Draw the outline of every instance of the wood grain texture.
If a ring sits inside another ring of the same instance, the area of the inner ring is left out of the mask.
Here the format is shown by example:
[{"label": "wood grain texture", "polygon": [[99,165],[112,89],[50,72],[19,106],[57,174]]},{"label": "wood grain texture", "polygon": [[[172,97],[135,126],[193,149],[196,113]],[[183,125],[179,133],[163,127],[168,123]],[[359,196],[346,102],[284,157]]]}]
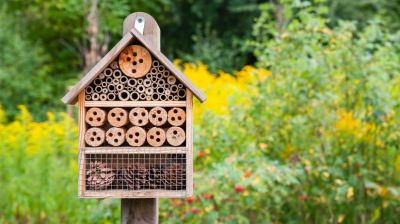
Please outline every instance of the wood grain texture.
[{"label": "wood grain texture", "polygon": [[161,51],[160,39],[161,35],[160,34],[161,32],[159,26],[154,18],[148,14],[143,12],[135,12],[126,17],[123,23],[123,35],[126,35],[133,28],[134,28],[135,21],[137,16],[141,16],[144,17],[145,21],[145,26],[143,32],[143,36],[146,40],[148,42],[152,44],[157,50]]},{"label": "wood grain texture", "polygon": [[186,101],[86,101],[85,104],[86,107],[185,107],[186,105]]},{"label": "wood grain texture", "polygon": [[75,104],[77,100],[77,97],[81,91],[93,81],[101,71],[103,71],[119,54],[129,43],[132,39],[133,37],[131,33],[127,33],[96,65],[73,87],[72,88],[62,99],[63,102],[67,104]]},{"label": "wood grain texture", "polygon": [[186,166],[187,177],[186,182],[186,196],[189,197],[193,195],[193,97],[192,93],[188,88],[186,98],[187,102],[186,111],[186,143],[187,147]]},{"label": "wood grain texture", "polygon": [[149,53],[147,49],[139,45],[130,45],[123,50],[119,56],[119,65],[123,73],[128,76],[134,78],[138,78],[142,77],[146,75],[150,69],[152,64],[151,54]]},{"label": "wood grain texture", "polygon": [[157,199],[153,198],[154,199],[121,199],[121,224],[154,224],[158,223],[158,206]]},{"label": "wood grain texture", "polygon": [[84,141],[86,129],[85,119],[86,109],[84,105],[85,103],[85,92],[83,91],[79,94],[78,101],[78,146],[79,150],[78,157],[78,170],[79,174],[78,181],[78,196],[80,197],[82,196],[84,192],[85,180],[84,170],[82,166],[84,163],[83,164],[84,158],[84,154],[81,149],[85,146],[85,139]]},{"label": "wood grain texture", "polygon": [[156,147],[158,148],[152,147],[113,147],[109,146],[111,147],[86,147],[82,148],[82,151],[86,154],[183,154],[187,152],[187,148],[185,147]]}]

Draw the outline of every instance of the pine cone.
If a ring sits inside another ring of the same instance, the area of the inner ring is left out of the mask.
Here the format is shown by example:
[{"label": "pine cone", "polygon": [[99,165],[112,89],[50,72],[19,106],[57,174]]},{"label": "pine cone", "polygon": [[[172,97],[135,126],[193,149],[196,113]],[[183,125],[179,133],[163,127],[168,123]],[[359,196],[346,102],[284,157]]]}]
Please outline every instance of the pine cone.
[{"label": "pine cone", "polygon": [[181,190],[186,188],[185,168],[184,164],[182,164],[174,163],[166,168],[164,172],[165,174],[165,178],[167,189],[174,190]]},{"label": "pine cone", "polygon": [[113,173],[111,168],[107,168],[106,164],[99,161],[94,161],[96,162],[90,162],[89,166],[90,166],[89,170],[87,170],[86,175],[87,180],[86,178],[87,187],[91,190],[103,190],[110,186],[113,182],[115,178],[115,174]]},{"label": "pine cone", "polygon": [[136,190],[143,189],[148,181],[146,177],[146,173],[147,171],[143,164],[134,164],[122,169],[119,173],[118,179],[120,181],[117,183],[119,187],[124,188],[125,188],[125,186],[129,189],[134,189]]}]

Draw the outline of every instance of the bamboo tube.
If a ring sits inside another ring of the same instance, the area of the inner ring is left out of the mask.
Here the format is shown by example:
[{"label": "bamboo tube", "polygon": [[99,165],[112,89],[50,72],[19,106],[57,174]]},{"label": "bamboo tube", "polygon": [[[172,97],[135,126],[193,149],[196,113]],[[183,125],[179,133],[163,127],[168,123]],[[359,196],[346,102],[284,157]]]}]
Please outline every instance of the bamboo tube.
[{"label": "bamboo tube", "polygon": [[132,92],[130,96],[130,98],[132,101],[136,101],[139,100],[139,94],[136,92]]},{"label": "bamboo tube", "polygon": [[94,90],[96,93],[101,93],[102,89],[102,87],[100,86],[96,86]]},{"label": "bamboo tube", "polygon": [[170,89],[171,85],[167,83],[166,83],[162,86],[166,89]]},{"label": "bamboo tube", "polygon": [[181,89],[183,88],[183,84],[178,84],[178,88]]},{"label": "bamboo tube", "polygon": [[96,128],[91,128],[86,131],[85,136],[84,138],[87,145],[92,146],[94,147],[99,146],[104,143],[105,137],[105,131],[100,128],[98,128],[94,127]]},{"label": "bamboo tube", "polygon": [[118,78],[114,78],[111,83],[115,85],[121,84],[119,79]]},{"label": "bamboo tube", "polygon": [[158,87],[156,91],[158,92],[156,93],[163,94],[164,92],[164,88],[162,87]]},{"label": "bamboo tube", "polygon": [[141,146],[145,143],[146,139],[146,132],[143,128],[139,127],[131,127],[126,133],[126,139],[127,143],[131,146]]},{"label": "bamboo tube", "polygon": [[175,95],[176,96],[173,96],[174,101],[179,101],[179,96]]},{"label": "bamboo tube", "polygon": [[158,79],[162,79],[163,76],[162,73],[157,73],[156,76]]},{"label": "bamboo tube", "polygon": [[152,96],[152,100],[157,101],[159,100],[159,95],[157,93],[153,93]]},{"label": "bamboo tube", "polygon": [[159,85],[155,82],[156,83],[152,83],[152,86],[154,92],[154,88],[155,90],[158,86]]},{"label": "bamboo tube", "polygon": [[118,95],[119,100],[124,101],[128,101],[130,97],[130,95],[128,91],[124,90],[123,90],[119,92]]},{"label": "bamboo tube", "polygon": [[156,68],[152,68],[150,71],[150,73],[154,75],[157,74],[157,69]]},{"label": "bamboo tube", "polygon": [[168,95],[168,99],[169,101],[173,101],[174,100],[174,96],[172,95]]},{"label": "bamboo tube", "polygon": [[125,131],[123,128],[113,127],[108,130],[107,129],[106,135],[106,139],[107,143],[113,146],[119,146],[124,143],[125,139]]},{"label": "bamboo tube", "polygon": [[160,94],[160,100],[162,101],[166,101],[167,100],[167,96],[164,94]]},{"label": "bamboo tube", "polygon": [[145,108],[141,108],[140,107],[136,108],[133,108],[129,113],[129,120],[133,125],[138,126],[143,126],[148,124],[149,118],[148,112]]},{"label": "bamboo tube", "polygon": [[145,94],[148,95],[152,95],[154,91],[152,88],[146,88],[145,90]]},{"label": "bamboo tube", "polygon": [[119,79],[120,83],[124,84],[128,82],[128,78],[125,76],[121,76]]},{"label": "bamboo tube", "polygon": [[151,79],[152,83],[156,83],[158,79],[156,78],[158,77],[155,76],[151,77]]},{"label": "bamboo tube", "polygon": [[91,100],[95,101],[99,100],[99,94],[97,93],[92,93],[91,97],[92,95],[92,99]]},{"label": "bamboo tube", "polygon": [[160,107],[155,107],[151,109],[149,113],[149,120],[152,124],[156,126],[160,126],[166,123],[167,119],[167,113],[165,109]]},{"label": "bamboo tube", "polygon": [[144,78],[143,85],[146,87],[150,87],[152,83],[151,80],[146,78],[145,80]]},{"label": "bamboo tube", "polygon": [[114,101],[116,99],[116,95],[113,93],[108,93],[107,95],[107,99],[111,101]]},{"label": "bamboo tube", "polygon": [[101,79],[97,78],[93,81],[96,86],[101,85],[102,81]]},{"label": "bamboo tube", "polygon": [[100,73],[98,76],[99,79],[104,79],[105,77],[104,73]]},{"label": "bamboo tube", "polygon": [[113,61],[110,65],[110,67],[114,70],[118,69],[119,68],[118,63],[117,61]]},{"label": "bamboo tube", "polygon": [[143,84],[143,79],[137,79],[137,84]]},{"label": "bamboo tube", "polygon": [[165,92],[164,90],[165,95],[170,96],[171,95],[171,91],[169,89],[165,89]]},{"label": "bamboo tube", "polygon": [[170,88],[171,93],[177,93],[178,91],[178,86],[176,85],[171,85]]},{"label": "bamboo tube", "polygon": [[104,124],[106,120],[106,112],[103,110],[99,108],[90,108],[86,113],[85,119],[86,123],[93,127],[98,127],[104,125]]},{"label": "bamboo tube", "polygon": [[152,74],[151,73],[147,73],[146,75],[146,79],[151,79],[152,78]]},{"label": "bamboo tube", "polygon": [[146,101],[151,101],[152,98],[151,95],[146,95]]},{"label": "bamboo tube", "polygon": [[106,93],[102,93],[101,95],[100,93],[99,99],[100,97],[100,101],[106,101],[107,99],[107,94]]},{"label": "bamboo tube", "polygon": [[107,93],[109,91],[105,88],[102,88],[101,93]]},{"label": "bamboo tube", "polygon": [[122,74],[121,70],[117,69],[118,70],[114,70],[113,73],[113,77],[115,78],[119,78],[123,75]]},{"label": "bamboo tube", "polygon": [[120,91],[124,90],[124,85],[120,84],[119,84],[115,86],[115,89],[120,92]]},{"label": "bamboo tube", "polygon": [[139,84],[136,88],[137,92],[142,93],[145,91],[145,87],[144,86],[140,84],[140,86]]},{"label": "bamboo tube", "polygon": [[128,84],[128,85],[132,87],[136,86],[137,82],[135,79],[129,79]]},{"label": "bamboo tube", "polygon": [[110,110],[107,116],[107,119],[110,124],[115,127],[121,127],[127,124],[128,122],[128,114],[126,110],[122,108],[112,108],[114,109]]},{"label": "bamboo tube", "polygon": [[141,100],[145,100],[146,98],[146,94],[142,93],[139,94],[139,99]]},{"label": "bamboo tube", "polygon": [[102,81],[100,86],[104,88],[106,88],[108,84],[109,83],[105,82]]},{"label": "bamboo tube", "polygon": [[165,135],[165,131],[162,129],[161,128],[153,127],[147,133],[147,141],[151,146],[158,147],[163,145],[165,141],[166,137]]},{"label": "bamboo tube", "polygon": [[113,79],[111,77],[107,77],[105,81],[108,83],[112,83]]},{"label": "bamboo tube", "polygon": [[166,133],[167,142],[171,145],[174,146],[179,146],[185,141],[186,135],[185,137],[185,132],[182,128],[178,127],[172,127],[168,129]]},{"label": "bamboo tube", "polygon": [[117,84],[119,85],[116,85],[116,90],[118,91],[122,91],[124,88],[125,87],[121,84]]},{"label": "bamboo tube", "polygon": [[94,89],[93,91],[93,87],[89,86],[87,88],[86,86],[85,92],[86,94],[90,94],[93,93]]},{"label": "bamboo tube", "polygon": [[166,69],[163,73],[163,78],[168,78],[168,77],[170,74],[171,73],[167,70]]},{"label": "bamboo tube", "polygon": [[185,123],[186,119],[186,114],[184,110],[183,109],[174,107],[168,111],[168,123],[172,125],[173,126],[180,126]]},{"label": "bamboo tube", "polygon": [[157,82],[159,86],[164,86],[165,82],[163,79],[158,79]]},{"label": "bamboo tube", "polygon": [[170,85],[172,85],[176,83],[176,79],[173,75],[169,75],[171,76],[168,76],[167,81]]},{"label": "bamboo tube", "polygon": [[159,65],[157,68],[158,72],[162,74],[165,70],[165,67],[163,65]]},{"label": "bamboo tube", "polygon": [[155,60],[153,60],[152,65],[153,67],[157,67],[161,65],[160,64],[159,61]]},{"label": "bamboo tube", "polygon": [[132,92],[133,91],[133,87],[128,86],[127,88],[126,86],[126,90],[129,92]]},{"label": "bamboo tube", "polygon": [[107,87],[108,91],[111,93],[115,92],[116,88],[115,85],[109,84]]},{"label": "bamboo tube", "polygon": [[90,96],[92,95],[85,95],[85,99],[86,101],[90,101],[92,97]]},{"label": "bamboo tube", "polygon": [[105,73],[103,74],[107,77],[109,77],[113,74],[113,70],[110,68],[106,68],[103,73]]},{"label": "bamboo tube", "polygon": [[186,90],[184,89],[180,89],[178,92],[179,99],[180,98],[182,98],[180,99],[185,98],[186,94]]}]

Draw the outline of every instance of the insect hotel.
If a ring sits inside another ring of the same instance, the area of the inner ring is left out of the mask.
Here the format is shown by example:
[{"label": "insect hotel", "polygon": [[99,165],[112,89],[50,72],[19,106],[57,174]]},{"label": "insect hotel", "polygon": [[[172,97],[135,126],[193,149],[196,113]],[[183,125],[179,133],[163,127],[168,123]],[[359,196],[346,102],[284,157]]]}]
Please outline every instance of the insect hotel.
[{"label": "insect hotel", "polygon": [[[135,18],[127,18],[124,23],[124,36],[62,99],[65,104],[78,104],[79,140],[79,172],[78,195],[83,198],[146,198],[169,197],[187,197],[192,195],[193,187],[193,163],[192,159],[193,129],[193,95],[201,102],[207,99],[205,95],[198,89],[160,51],[160,30],[154,19],[146,14],[134,14]],[[125,27],[134,27],[129,30]]]}]

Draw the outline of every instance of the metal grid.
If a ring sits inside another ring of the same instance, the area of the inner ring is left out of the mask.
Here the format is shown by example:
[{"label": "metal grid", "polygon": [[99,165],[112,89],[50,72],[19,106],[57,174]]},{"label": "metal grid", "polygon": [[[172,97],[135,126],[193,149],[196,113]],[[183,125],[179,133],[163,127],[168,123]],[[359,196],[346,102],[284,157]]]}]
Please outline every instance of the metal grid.
[{"label": "metal grid", "polygon": [[85,179],[85,189],[91,191],[122,190],[127,191],[150,190],[186,190],[186,154],[85,154],[85,161],[84,169]]}]

